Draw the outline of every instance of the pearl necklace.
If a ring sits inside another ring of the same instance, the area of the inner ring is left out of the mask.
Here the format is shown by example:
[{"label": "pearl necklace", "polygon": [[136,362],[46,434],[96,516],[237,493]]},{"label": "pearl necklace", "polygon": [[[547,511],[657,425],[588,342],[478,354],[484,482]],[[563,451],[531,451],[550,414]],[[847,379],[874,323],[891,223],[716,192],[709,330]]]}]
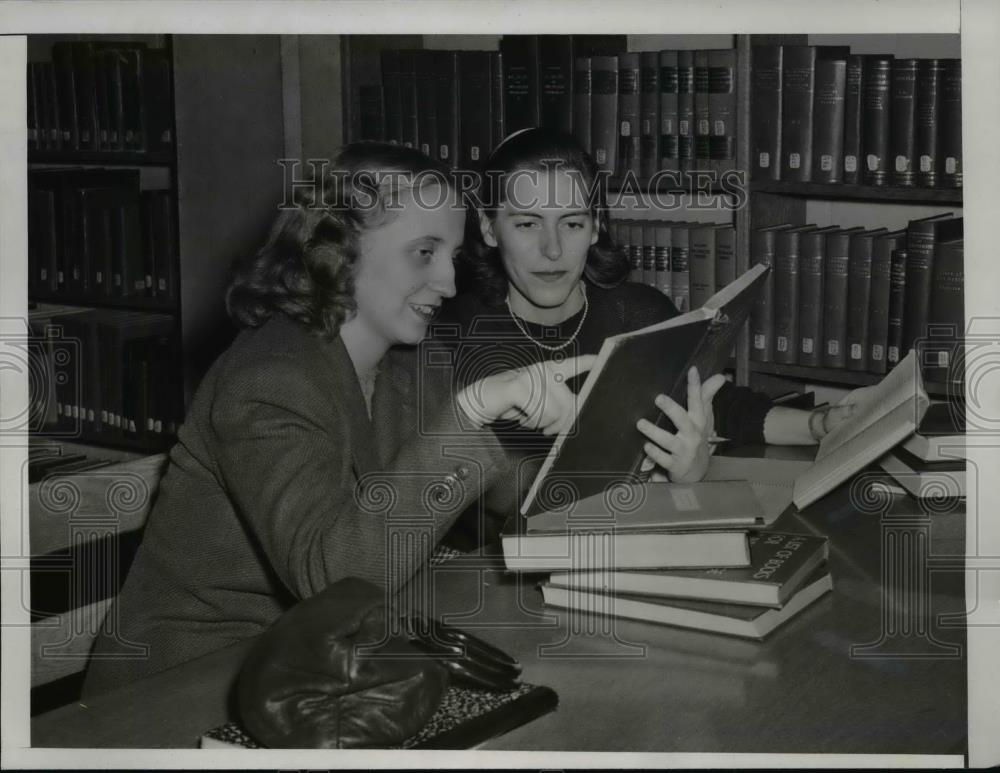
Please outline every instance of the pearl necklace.
[{"label": "pearl necklace", "polygon": [[573,343],[580,332],[585,321],[589,310],[589,304],[587,296],[585,284],[581,283],[580,286],[583,296],[583,313],[579,322],[575,330],[572,334],[566,341],[559,345],[549,345],[541,342],[534,338],[523,325],[520,319],[513,311],[510,306],[509,300],[509,296],[505,299],[505,303],[512,318],[515,324],[521,333],[536,345],[545,350],[552,352],[560,351]]}]

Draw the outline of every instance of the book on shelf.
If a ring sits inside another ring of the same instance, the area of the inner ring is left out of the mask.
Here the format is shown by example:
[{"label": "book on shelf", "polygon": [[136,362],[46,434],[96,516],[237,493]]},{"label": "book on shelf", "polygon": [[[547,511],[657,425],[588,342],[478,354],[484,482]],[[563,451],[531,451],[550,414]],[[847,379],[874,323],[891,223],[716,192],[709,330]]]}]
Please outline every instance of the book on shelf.
[{"label": "book on shelf", "polygon": [[823,327],[822,363],[825,367],[836,368],[844,368],[847,361],[846,345],[847,335],[847,317],[849,282],[850,245],[852,235],[865,230],[860,227],[832,231],[826,234],[824,266],[823,309],[822,323]]},{"label": "book on shelf", "polygon": [[538,37],[537,51],[538,109],[539,113],[537,125],[561,130],[568,133],[573,129],[573,117],[574,37],[566,35],[542,35]]},{"label": "book on shelf", "polygon": [[690,300],[690,232],[689,223],[674,223],[671,232],[671,298],[677,310],[683,313],[689,311],[691,307]]},{"label": "book on shelf", "polygon": [[464,168],[475,168],[486,160],[493,145],[492,133],[492,121],[491,74],[490,51],[460,51],[459,97],[461,122],[460,121],[460,140],[459,163]]},{"label": "book on shelf", "polygon": [[918,499],[923,498],[943,499],[963,497],[967,496],[966,459],[953,459],[929,462],[923,460],[901,447],[897,447],[879,459],[878,464],[882,469],[893,477],[897,483]]},{"label": "book on shelf", "polygon": [[871,266],[875,239],[885,234],[887,229],[881,228],[855,232],[850,236],[848,271],[848,295],[846,319],[846,333],[845,344],[847,369],[855,371],[867,371],[869,354],[869,317],[871,305]]},{"label": "book on shelf", "polygon": [[706,169],[709,165],[710,147],[709,77],[709,53],[707,49],[695,49],[693,53],[693,83],[694,89],[693,100],[694,138],[693,161],[692,168],[696,170]]},{"label": "book on shelf", "polygon": [[636,52],[626,52],[618,55],[618,112],[616,128],[617,156],[615,168],[615,174],[621,177],[628,175],[638,177],[641,173],[640,142],[640,114],[641,108],[640,79],[641,65],[640,54]]},{"label": "book on shelf", "polygon": [[779,609],[755,605],[718,603],[699,600],[667,598],[636,595],[595,593],[543,583],[541,587],[545,604],[553,607],[571,609],[579,614],[607,616],[652,622],[761,640],[778,627],[800,613],[833,588],[832,578],[824,567],[819,569],[807,580],[805,585]]},{"label": "book on shelf", "polygon": [[774,361],[774,308],[775,304],[774,273],[773,269],[776,249],[776,232],[794,227],[788,223],[754,229],[750,236],[750,265],[764,265],[772,268],[765,278],[751,313],[750,322],[750,361],[766,363]]},{"label": "book on shelf", "polygon": [[811,176],[813,181],[825,183],[839,183],[842,179],[843,155],[846,97],[846,74],[847,62],[846,57],[837,59],[818,59],[815,68],[813,131]]},{"label": "book on shelf", "polygon": [[898,446],[924,462],[951,461],[965,457],[966,429],[964,409],[959,405],[951,402],[936,402],[930,404],[916,431]]},{"label": "book on shelf", "polygon": [[654,229],[655,246],[654,251],[654,286],[662,292],[667,298],[671,298],[673,293],[671,262],[672,230],[676,224],[669,222],[659,222]]},{"label": "book on shelf", "polygon": [[836,228],[805,230],[800,236],[799,275],[799,287],[797,337],[794,342],[796,349],[796,361],[798,365],[819,366],[822,361],[822,349],[826,242],[828,234]]},{"label": "book on shelf", "polygon": [[846,184],[859,184],[862,179],[863,156],[862,151],[862,131],[864,68],[865,56],[853,54],[847,57],[845,75],[844,125],[843,150],[843,167],[841,181]]},{"label": "book on shelf", "polygon": [[779,180],[781,168],[782,104],[783,46],[779,45],[752,46],[751,81],[750,150],[751,180]]},{"label": "book on shelf", "polygon": [[[701,374],[722,372],[739,332],[746,320],[768,267],[756,265],[700,308],[649,327],[606,338],[578,395],[576,416],[572,427],[557,437],[520,510],[527,516],[546,510],[540,503],[548,498],[548,477],[556,485],[561,475],[570,474],[581,498],[604,490],[608,484],[622,481],[641,473],[643,437],[634,425],[642,417],[671,431],[674,427],[652,402],[658,393],[665,393],[682,405],[686,404],[688,370],[695,366]],[[592,449],[601,447],[603,453],[595,455]]]},{"label": "book on shelf", "polygon": [[891,368],[898,364],[904,353],[903,345],[905,306],[905,290],[907,255],[905,248],[899,248],[892,252],[891,257],[887,339],[886,350],[887,368]]},{"label": "book on shelf", "polygon": [[750,563],[747,567],[730,568],[726,567],[695,570],[675,569],[655,571],[553,572],[549,578],[549,585],[610,594],[628,594],[699,599],[704,601],[765,606],[779,608],[828,557],[828,543],[825,537],[762,531],[752,533],[749,538]]},{"label": "book on shelf", "polygon": [[598,169],[613,174],[618,170],[618,139],[619,123],[618,112],[619,108],[618,89],[618,56],[593,56],[591,62],[591,154]]},{"label": "book on shelf", "polygon": [[940,118],[939,133],[938,174],[939,184],[946,188],[961,188],[963,180],[962,123],[962,84],[961,59],[942,59]]},{"label": "book on shelf", "polygon": [[678,95],[677,102],[678,164],[680,171],[689,171],[695,167],[695,65],[694,52],[690,50],[679,50],[677,54]]},{"label": "book on shelf", "polygon": [[793,502],[800,510],[819,499],[854,474],[883,455],[914,432],[928,406],[928,398],[924,388],[915,352],[911,350],[907,355],[873,390],[862,407],[823,438],[812,466],[796,479]]},{"label": "book on shelf", "polygon": [[896,186],[909,187],[914,185],[916,180],[915,148],[917,75],[919,59],[911,58],[894,59],[891,74],[890,136],[890,183]]},{"label": "book on shelf", "polygon": [[797,360],[798,332],[798,316],[800,293],[799,277],[801,236],[803,232],[816,229],[815,225],[811,224],[775,231],[773,328],[774,332],[774,362],[785,364],[795,364]]},{"label": "book on shelf", "polygon": [[[419,732],[394,748],[407,749],[471,749],[555,710],[558,705],[558,696],[551,688],[525,683],[506,691],[475,688],[452,682],[446,689],[438,708]],[[262,748],[237,722],[229,722],[204,733],[199,740],[201,749]]]},{"label": "book on shelf", "polygon": [[638,134],[639,138],[638,154],[640,159],[639,174],[643,179],[649,179],[661,168],[660,137],[660,51],[645,51],[640,53],[640,109]]},{"label": "book on shelf", "polygon": [[[417,122],[417,141],[416,146],[423,154],[432,158],[437,158],[438,142],[438,108],[436,74],[436,52],[431,50],[422,50],[415,53],[416,110]],[[452,106],[448,106],[449,112]]]},{"label": "book on shelf", "polygon": [[922,187],[936,187],[939,181],[940,116],[941,96],[941,80],[943,60],[930,58],[918,60],[915,115],[914,160],[916,168],[916,184]]},{"label": "book on shelf", "polygon": [[932,275],[932,290],[929,304],[927,334],[922,343],[921,349],[924,377],[929,381],[950,384],[961,384],[964,380],[964,374],[959,366],[963,363],[962,345],[964,340],[965,320],[964,305],[964,240],[960,238],[936,243]]},{"label": "book on shelf", "polygon": [[868,371],[878,374],[885,374],[889,366],[888,354],[890,315],[890,302],[892,290],[892,257],[905,241],[906,231],[900,230],[879,235],[873,242],[870,272],[869,313],[868,322]]},{"label": "book on shelf", "polygon": [[423,54],[422,50],[404,49],[399,51],[398,64],[399,90],[399,108],[401,132],[400,142],[404,147],[419,148],[418,83],[418,60]]},{"label": "book on shelf", "polygon": [[589,151],[592,146],[591,121],[592,73],[592,62],[591,57],[577,56],[574,64],[573,87],[573,133],[581,146]]},{"label": "book on shelf", "polygon": [[907,227],[906,251],[907,255],[905,287],[905,305],[902,347],[908,349],[927,336],[936,247],[939,242],[954,240],[963,237],[963,218],[946,213],[910,221]]},{"label": "book on shelf", "polygon": [[679,171],[678,124],[678,52],[674,50],[662,50],[658,52],[659,72],[659,163],[658,168],[669,171]]},{"label": "book on shelf", "polygon": [[689,227],[689,276],[690,288],[689,303],[692,308],[702,307],[717,291],[716,280],[716,240],[717,232],[721,225],[714,223],[700,223]]},{"label": "book on shelf", "polygon": [[501,38],[500,49],[503,59],[503,78],[505,123],[504,128],[505,136],[520,129],[539,126],[539,90],[538,86],[539,46],[538,35],[505,35]]},{"label": "book on shelf", "polygon": [[380,53],[380,62],[384,102],[385,126],[385,141],[395,144],[402,145],[402,130],[400,68],[400,51],[396,49],[383,49]]},{"label": "book on shelf", "polygon": [[642,225],[642,259],[641,263],[642,275],[642,282],[650,286],[656,286],[656,238],[655,234],[656,226],[656,221],[645,221]]},{"label": "book on shelf", "polygon": [[490,148],[495,147],[507,136],[505,132],[506,120],[503,73],[503,51],[490,51],[489,57],[491,108],[491,138]]},{"label": "book on shelf", "polygon": [[892,66],[894,57],[890,55],[870,55],[865,58],[864,68],[862,132],[862,149],[864,156],[864,165],[861,180],[865,185],[884,186],[889,182],[888,168],[890,141],[890,121]]},{"label": "book on shelf", "polygon": [[735,167],[736,125],[736,49],[713,49],[708,51],[708,111],[709,125],[708,158],[707,168],[715,173],[718,180],[727,171]]}]

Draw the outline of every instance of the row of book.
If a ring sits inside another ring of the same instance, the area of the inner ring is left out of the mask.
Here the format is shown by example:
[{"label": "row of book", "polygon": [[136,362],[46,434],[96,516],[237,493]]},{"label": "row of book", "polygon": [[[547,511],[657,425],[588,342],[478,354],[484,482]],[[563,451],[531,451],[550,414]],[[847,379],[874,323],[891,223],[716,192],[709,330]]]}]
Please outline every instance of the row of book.
[{"label": "row of book", "polygon": [[172,196],[168,190],[140,190],[139,170],[133,169],[37,169],[29,171],[29,237],[28,241],[29,297],[81,303],[115,300],[163,306],[177,301],[177,241]]},{"label": "row of book", "polygon": [[49,305],[40,305],[30,313],[32,370],[35,378],[30,379],[31,415],[39,433],[97,443],[140,443],[156,450],[164,447],[175,435],[183,414],[176,378],[178,355],[175,321],[172,316],[156,313]]},{"label": "row of book", "polygon": [[751,361],[834,368],[885,374],[913,347],[921,348],[924,378],[943,383],[954,377],[953,358],[964,329],[964,271],[963,218],[944,214],[912,221],[900,230],[781,225],[758,228],[751,232],[750,263],[773,266],[750,317]]},{"label": "row of book", "polygon": [[735,230],[731,223],[713,223],[655,220],[616,219],[610,222],[611,236],[616,245],[628,256],[630,268],[629,280],[650,285],[660,290],[672,300],[679,311],[687,311],[701,306],[717,291],[731,283],[735,278]]},{"label": "row of book", "polygon": [[173,147],[173,129],[171,92],[172,70],[168,52],[164,49],[146,47],[142,42],[120,42],[63,41],[52,44],[51,61],[29,61],[27,72],[27,138],[29,150],[59,150],[123,152],[167,152]]},{"label": "row of book", "polygon": [[844,46],[769,45],[752,47],[751,124],[751,179],[851,184],[962,188],[961,59],[895,58],[891,55],[857,55]]},{"label": "row of book", "polygon": [[475,169],[504,137],[519,129],[543,125],[575,134],[602,169],[614,175],[648,179],[660,171],[714,170],[719,173],[735,166],[735,49],[626,52],[626,35],[512,35],[502,37],[499,51],[384,50],[381,55],[382,85],[358,87],[361,139],[385,140],[417,148],[449,165]]}]

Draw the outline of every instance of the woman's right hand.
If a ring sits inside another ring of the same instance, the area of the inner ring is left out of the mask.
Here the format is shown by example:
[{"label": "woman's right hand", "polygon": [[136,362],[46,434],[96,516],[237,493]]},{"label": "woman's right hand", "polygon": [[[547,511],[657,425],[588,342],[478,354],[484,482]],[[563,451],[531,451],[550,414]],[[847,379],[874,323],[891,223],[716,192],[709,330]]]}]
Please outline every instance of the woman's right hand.
[{"label": "woman's right hand", "polygon": [[462,390],[456,398],[457,403],[468,418],[480,427],[500,419],[517,421],[523,427],[539,430],[546,435],[558,434],[570,426],[576,415],[576,395],[565,385],[568,380],[589,370],[596,360],[596,355],[584,355],[559,361],[551,360],[504,372],[479,380]]}]

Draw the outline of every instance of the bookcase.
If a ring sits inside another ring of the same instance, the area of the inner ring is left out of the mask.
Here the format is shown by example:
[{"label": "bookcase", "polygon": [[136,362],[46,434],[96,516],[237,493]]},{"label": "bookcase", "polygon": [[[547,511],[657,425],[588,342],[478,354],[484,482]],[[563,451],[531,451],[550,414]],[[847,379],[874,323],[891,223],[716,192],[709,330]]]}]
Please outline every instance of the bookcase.
[{"label": "bookcase", "polygon": [[[704,183],[683,174],[657,184],[656,190],[677,195],[680,205],[674,213],[651,212],[644,206],[649,200],[648,178],[639,173],[636,184],[626,185],[619,171],[611,179],[611,194],[628,192],[634,206],[613,211],[611,219],[642,223],[664,219],[692,224],[728,221],[733,229],[735,274],[751,266],[751,239],[755,229],[787,223],[797,227],[812,223],[820,228],[905,229],[908,221],[949,212],[961,216],[962,192],[960,187],[899,185],[890,171],[884,184],[868,184],[860,174],[857,183],[821,182],[821,173],[806,182],[790,179],[800,175],[787,174],[781,179],[759,179],[751,173],[753,165],[753,51],[756,46],[817,46],[863,55],[884,54],[897,57],[957,59],[960,53],[958,35],[631,35],[591,37],[620,38],[617,51],[628,51],[633,59],[664,49],[694,57],[695,79],[699,68],[698,53],[723,55],[707,61],[709,78],[717,79],[718,63],[728,62],[733,76],[731,142],[726,161],[695,163],[689,170],[738,171],[744,196],[734,198],[725,185]],[[435,74],[434,57],[457,50],[483,52],[481,59],[472,56],[445,67],[444,73],[481,60],[483,72],[478,81],[479,103],[488,109],[493,92],[493,126],[477,127],[476,116],[460,110],[462,132],[489,137],[493,143],[524,123],[520,99],[525,83],[537,83],[537,115],[542,123],[564,128],[573,122],[565,75],[553,70],[552,60],[560,50],[593,45],[590,41],[568,43],[570,36],[512,36],[508,45],[503,36],[343,36],[344,135],[348,139],[392,139],[392,121],[410,121],[409,137],[424,136],[426,115],[419,115],[421,66]],[[773,394],[814,388],[841,391],[878,382],[882,374],[862,369],[760,361],[752,355],[749,333],[742,335],[731,366],[735,380]],[[396,67],[416,80],[416,98],[400,103],[404,115],[392,114],[393,89],[398,89]],[[956,392],[954,384],[927,382],[931,396]],[[434,138],[455,130],[440,123],[425,129]],[[456,154],[460,165],[477,160],[463,147]],[[704,204],[713,198],[729,202],[728,212]],[[385,124],[372,130],[382,100]],[[628,87],[619,68],[619,94]],[[443,108],[440,102],[430,112],[440,118]],[[589,54],[596,66],[599,45]],[[552,110],[562,97],[562,113]],[[592,94],[600,90],[591,76]],[[618,242],[629,239],[627,227]],[[708,85],[711,100],[716,86]]]}]

